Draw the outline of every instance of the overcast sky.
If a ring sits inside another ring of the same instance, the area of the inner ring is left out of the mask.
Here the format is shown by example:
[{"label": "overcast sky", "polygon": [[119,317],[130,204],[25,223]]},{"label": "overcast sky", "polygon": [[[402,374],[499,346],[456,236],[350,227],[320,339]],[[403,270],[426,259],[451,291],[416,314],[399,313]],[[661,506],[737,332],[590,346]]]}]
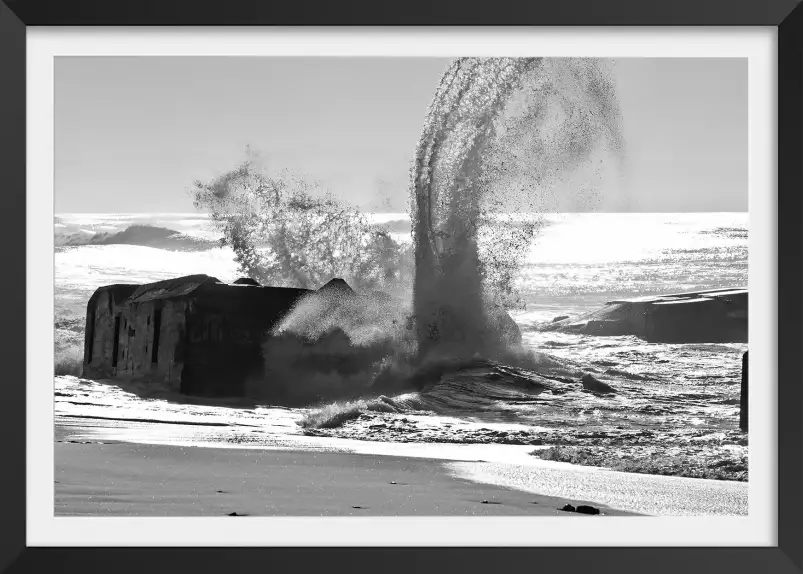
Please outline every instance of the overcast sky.
[{"label": "overcast sky", "polygon": [[[448,59],[397,58],[153,57],[58,57],[55,66],[55,200],[57,212],[194,212],[188,189],[195,179],[207,179],[239,165],[249,144],[275,166],[286,167],[322,183],[339,196],[365,208],[376,207],[379,190],[392,195],[396,211],[405,210],[409,166],[430,100]],[[613,61],[627,150],[623,177],[603,183],[595,209],[602,211],[632,210],[646,212],[747,211],[747,60],[738,59],[631,59]]]}]

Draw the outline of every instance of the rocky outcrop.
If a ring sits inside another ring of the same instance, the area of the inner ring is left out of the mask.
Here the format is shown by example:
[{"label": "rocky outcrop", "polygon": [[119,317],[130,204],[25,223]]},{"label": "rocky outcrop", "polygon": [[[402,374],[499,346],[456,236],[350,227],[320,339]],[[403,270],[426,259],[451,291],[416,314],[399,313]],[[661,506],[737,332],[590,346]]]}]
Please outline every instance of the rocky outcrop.
[{"label": "rocky outcrop", "polygon": [[538,326],[541,331],[557,331],[600,336],[635,336],[651,342],[688,343],[747,342],[747,289],[721,289],[715,290],[611,301],[600,309],[577,317],[557,317],[552,321]]}]

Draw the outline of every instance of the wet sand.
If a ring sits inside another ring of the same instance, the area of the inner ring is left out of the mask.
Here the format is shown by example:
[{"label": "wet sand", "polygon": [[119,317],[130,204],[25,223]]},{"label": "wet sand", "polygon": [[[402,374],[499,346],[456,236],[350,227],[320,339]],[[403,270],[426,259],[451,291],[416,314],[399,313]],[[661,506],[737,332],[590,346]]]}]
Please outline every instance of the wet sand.
[{"label": "wet sand", "polygon": [[[441,461],[376,455],[280,450],[254,450],[92,442],[88,443],[55,442],[55,515],[60,516],[223,516],[232,514],[251,516],[450,516],[477,515],[562,516],[593,519],[590,515],[558,511],[565,503],[581,504],[585,502],[528,493],[504,487],[482,484],[455,477]],[[591,503],[608,516],[631,514]]]}]

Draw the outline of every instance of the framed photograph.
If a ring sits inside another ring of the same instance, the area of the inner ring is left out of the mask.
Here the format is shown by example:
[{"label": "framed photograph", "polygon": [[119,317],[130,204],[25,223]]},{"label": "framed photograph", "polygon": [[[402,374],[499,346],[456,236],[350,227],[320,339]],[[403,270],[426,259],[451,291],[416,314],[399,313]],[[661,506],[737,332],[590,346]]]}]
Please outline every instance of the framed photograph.
[{"label": "framed photograph", "polygon": [[800,572],[802,568],[800,325],[802,9],[792,0],[740,6],[716,1],[649,6],[623,1],[470,10],[453,2],[422,6],[229,4],[28,2],[1,3],[3,172],[5,176],[8,326],[3,343],[10,369],[4,397],[6,525],[0,565],[10,571],[131,569],[316,568],[341,560],[347,569],[434,570],[550,567],[581,571],[589,564],[619,570]]}]

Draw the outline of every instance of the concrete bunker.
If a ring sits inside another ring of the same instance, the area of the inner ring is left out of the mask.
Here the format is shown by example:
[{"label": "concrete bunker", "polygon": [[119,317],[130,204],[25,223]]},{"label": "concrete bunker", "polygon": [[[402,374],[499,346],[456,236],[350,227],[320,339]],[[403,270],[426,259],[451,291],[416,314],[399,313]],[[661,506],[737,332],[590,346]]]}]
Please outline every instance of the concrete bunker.
[{"label": "concrete bunker", "polygon": [[[105,286],[96,290],[87,305],[83,375],[88,378],[140,378],[158,383],[169,390],[188,395],[213,396],[245,396],[248,381],[262,377],[265,367],[261,349],[265,336],[301,297],[315,292],[314,290],[263,286],[250,279],[227,284],[207,275],[192,275],[143,285],[121,284]],[[335,279],[320,289],[327,290],[335,287],[353,292],[343,280]]]}]

